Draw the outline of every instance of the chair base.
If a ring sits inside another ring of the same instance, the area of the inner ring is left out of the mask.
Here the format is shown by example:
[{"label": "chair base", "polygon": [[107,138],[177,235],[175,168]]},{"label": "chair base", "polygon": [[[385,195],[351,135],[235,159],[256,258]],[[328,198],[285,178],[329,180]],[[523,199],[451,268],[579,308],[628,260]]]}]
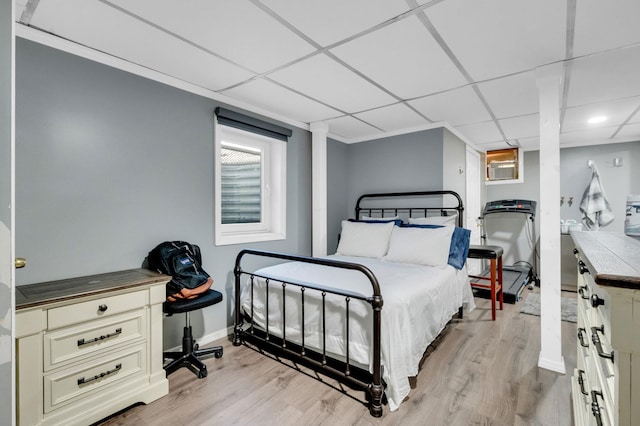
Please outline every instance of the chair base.
[{"label": "chair base", "polygon": [[173,360],[164,366],[167,377],[180,368],[186,367],[194,373],[199,378],[203,378],[207,377],[208,373],[206,365],[198,358],[213,355],[217,358],[221,358],[223,354],[223,346],[217,346],[209,348],[199,349],[198,344],[193,340],[191,326],[184,327],[182,352],[163,352],[164,359],[169,359]]}]

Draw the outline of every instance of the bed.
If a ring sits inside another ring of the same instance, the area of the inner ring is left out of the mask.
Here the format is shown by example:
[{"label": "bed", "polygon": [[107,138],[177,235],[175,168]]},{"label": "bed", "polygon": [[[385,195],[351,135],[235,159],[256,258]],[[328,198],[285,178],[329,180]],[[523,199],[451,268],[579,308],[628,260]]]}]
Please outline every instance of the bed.
[{"label": "bed", "polygon": [[[463,205],[459,195],[452,191],[423,191],[363,195],[357,200],[354,219],[342,222],[342,233],[336,254],[320,258],[246,249],[237,254],[235,269],[235,306],[234,345],[249,343],[278,356],[284,356],[366,392],[370,413],[380,417],[385,398],[391,411],[395,411],[410,392],[409,378],[417,375],[420,362],[427,348],[455,315],[462,317],[463,310],[473,310],[474,302],[465,263],[468,246],[468,231],[462,228]],[[248,258],[277,260],[277,264],[250,271],[243,268]]]}]

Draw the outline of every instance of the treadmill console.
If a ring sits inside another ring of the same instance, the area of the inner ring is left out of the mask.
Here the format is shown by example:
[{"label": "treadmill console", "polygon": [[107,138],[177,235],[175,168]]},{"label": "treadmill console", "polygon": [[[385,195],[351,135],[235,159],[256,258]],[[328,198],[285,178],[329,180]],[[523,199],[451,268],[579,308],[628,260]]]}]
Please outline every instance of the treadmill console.
[{"label": "treadmill console", "polygon": [[511,199],[507,200],[499,200],[487,202],[483,211],[483,215],[494,213],[522,213],[531,215],[532,217],[535,216],[536,208],[536,201],[528,200]]}]

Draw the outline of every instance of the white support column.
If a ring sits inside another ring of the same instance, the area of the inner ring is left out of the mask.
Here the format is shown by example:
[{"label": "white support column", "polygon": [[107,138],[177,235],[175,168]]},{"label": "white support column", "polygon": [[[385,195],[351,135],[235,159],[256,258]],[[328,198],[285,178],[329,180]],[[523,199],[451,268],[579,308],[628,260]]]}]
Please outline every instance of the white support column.
[{"label": "white support column", "polygon": [[312,133],[312,256],[327,256],[327,141],[328,125],[323,122],[315,122],[310,124],[310,129]]},{"label": "white support column", "polygon": [[539,207],[540,233],[540,290],[541,314],[540,318],[541,334],[541,349],[538,363],[539,367],[565,374],[565,365],[562,353],[561,318],[561,297],[560,232],[559,228],[560,216],[560,149],[559,145],[560,127],[560,99],[562,88],[563,64],[557,63],[536,69],[536,74],[540,104],[539,112],[540,118],[540,184]]}]

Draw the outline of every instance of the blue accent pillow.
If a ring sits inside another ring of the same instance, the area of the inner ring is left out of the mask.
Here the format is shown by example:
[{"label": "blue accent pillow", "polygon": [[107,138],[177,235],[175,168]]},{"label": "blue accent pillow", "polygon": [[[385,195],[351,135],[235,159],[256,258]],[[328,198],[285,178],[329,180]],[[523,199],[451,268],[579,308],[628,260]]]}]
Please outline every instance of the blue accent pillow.
[{"label": "blue accent pillow", "polygon": [[[449,253],[448,264],[459,270],[463,268],[468,255],[470,242],[470,235],[471,231],[467,229],[459,227],[455,227],[452,235]],[[419,224],[401,224],[400,227],[427,228],[441,228],[441,225]]]}]

